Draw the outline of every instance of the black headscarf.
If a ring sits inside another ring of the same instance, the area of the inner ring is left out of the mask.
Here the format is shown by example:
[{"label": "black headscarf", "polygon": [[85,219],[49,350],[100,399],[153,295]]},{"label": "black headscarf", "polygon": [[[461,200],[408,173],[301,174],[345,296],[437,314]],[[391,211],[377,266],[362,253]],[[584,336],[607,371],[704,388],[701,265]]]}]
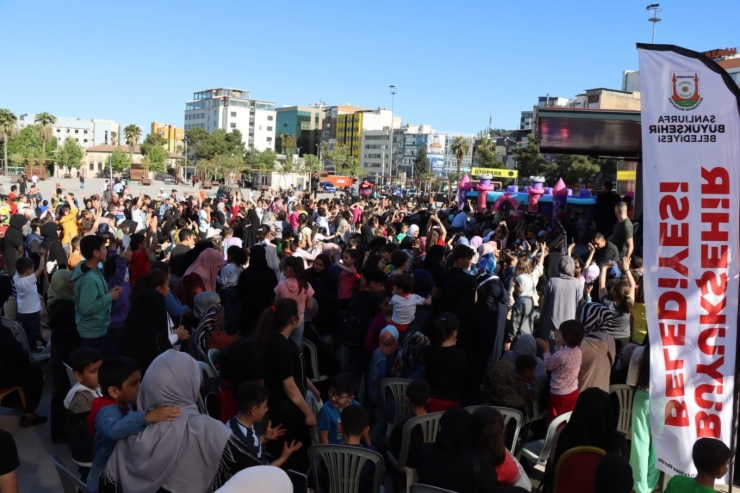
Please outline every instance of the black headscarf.
[{"label": "black headscarf", "polygon": [[439,430],[435,443],[435,447],[447,451],[467,449],[471,449],[473,444],[472,429],[472,415],[466,410],[459,408],[453,408],[444,412],[440,419]]},{"label": "black headscarf", "polygon": [[254,329],[262,311],[269,307],[274,301],[274,288],[279,284],[274,270],[268,266],[266,255],[266,248],[259,244],[253,246],[250,251],[249,265],[240,275],[237,286],[238,295],[242,302],[242,335],[247,335]]},{"label": "black headscarf", "polygon": [[257,230],[260,225],[260,220],[258,215],[254,207],[250,207],[247,213],[246,222],[249,226],[244,228],[243,233],[243,246],[246,248],[251,248],[257,241]]},{"label": "black headscarf", "polygon": [[56,261],[59,268],[67,267],[67,257],[59,240],[58,225],[53,222],[45,223],[41,228],[41,233],[43,237],[40,247],[47,251],[47,261]]},{"label": "black headscarf", "polygon": [[168,318],[164,296],[157,289],[145,288],[133,297],[131,307],[124,323],[121,347],[121,354],[137,361],[143,374],[154,359],[159,355],[172,347],[169,340]]},{"label": "black headscarf", "polygon": [[4,272],[11,276],[15,275],[16,269],[15,264],[20,255],[18,248],[24,245],[24,237],[22,229],[28,221],[25,215],[21,214],[15,214],[10,217],[9,226],[5,232],[4,243]]},{"label": "black headscarf", "polygon": [[428,250],[424,259],[423,265],[423,269],[429,272],[434,280],[435,286],[440,289],[447,275],[447,271],[442,263],[445,255],[445,248],[439,245],[433,245]]},{"label": "black headscarf", "polygon": [[587,389],[579,395],[572,415],[568,423],[563,429],[557,443],[554,465],[564,452],[575,447],[584,446],[590,446],[600,448],[608,452],[616,449],[615,438],[617,421],[614,415],[610,397],[608,393],[596,387]]}]

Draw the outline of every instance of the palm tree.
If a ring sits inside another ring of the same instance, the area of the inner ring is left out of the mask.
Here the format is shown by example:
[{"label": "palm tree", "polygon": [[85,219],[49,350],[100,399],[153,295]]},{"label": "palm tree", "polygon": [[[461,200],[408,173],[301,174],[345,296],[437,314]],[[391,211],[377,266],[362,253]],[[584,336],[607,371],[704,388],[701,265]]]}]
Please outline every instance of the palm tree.
[{"label": "palm tree", "polygon": [[8,155],[7,146],[9,138],[15,131],[16,127],[17,117],[9,109],[0,109],[0,135],[2,136],[4,155],[3,165],[4,173],[7,177],[8,171]]},{"label": "palm tree", "polygon": [[115,145],[117,146],[119,144],[118,139],[118,133],[114,131],[112,131],[111,134],[111,145]]},{"label": "palm tree", "polygon": [[133,157],[134,149],[138,142],[142,134],[142,130],[135,124],[131,124],[125,127],[124,132],[126,143],[129,147],[131,160],[133,161]]},{"label": "palm tree", "polygon": [[469,151],[469,143],[467,139],[461,136],[456,137],[451,146],[451,149],[455,156],[457,160],[457,174],[460,175],[461,171],[462,162],[465,156]]},{"label": "palm tree", "polygon": [[46,141],[51,137],[51,125],[56,124],[57,118],[49,113],[43,112],[35,115],[34,123],[40,123],[42,131],[41,133],[42,143],[42,149],[44,158],[46,157],[45,150]]},{"label": "palm tree", "polygon": [[[461,136],[456,137],[451,146],[451,149],[455,156],[457,160],[457,170],[456,174],[458,179],[458,184],[461,177],[461,169],[463,160],[466,155],[469,151],[469,143],[467,139]],[[451,191],[451,184],[448,184],[448,196]]]}]

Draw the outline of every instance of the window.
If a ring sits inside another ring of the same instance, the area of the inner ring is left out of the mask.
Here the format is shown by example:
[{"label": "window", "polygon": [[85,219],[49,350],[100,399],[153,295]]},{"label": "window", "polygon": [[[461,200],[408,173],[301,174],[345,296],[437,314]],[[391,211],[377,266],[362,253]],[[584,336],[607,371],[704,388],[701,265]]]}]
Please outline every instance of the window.
[{"label": "window", "polygon": [[88,142],[88,139],[84,139],[83,142],[86,143]]},{"label": "window", "polygon": [[267,121],[273,121],[273,117],[272,115],[268,115],[267,119],[269,120]]},{"label": "window", "polygon": [[231,111],[233,112],[230,112],[230,116],[232,117],[236,117],[237,115],[235,111]]},{"label": "window", "polygon": [[102,171],[103,167],[103,163],[102,162],[98,162],[98,171]]},{"label": "window", "polygon": [[85,129],[83,133],[85,134],[88,134],[88,131],[86,130]]},{"label": "window", "polygon": [[260,130],[262,130],[262,126],[260,124],[259,129]]},{"label": "window", "polygon": [[61,131],[61,129],[57,128],[56,131],[58,133],[62,132]]},{"label": "window", "polygon": [[75,129],[75,134],[78,134],[79,132],[79,130]]},{"label": "window", "polygon": [[232,123],[234,122],[230,123],[230,128],[236,128],[236,123]]},{"label": "window", "polygon": [[90,171],[94,171],[94,165],[95,165],[94,161],[90,161],[92,162],[89,162],[89,169]]},{"label": "window", "polygon": [[268,143],[272,143],[272,139],[273,141],[272,137],[267,137],[267,139],[266,139]]},{"label": "window", "polygon": [[271,126],[267,126],[267,131],[272,131],[273,129],[273,127]]}]

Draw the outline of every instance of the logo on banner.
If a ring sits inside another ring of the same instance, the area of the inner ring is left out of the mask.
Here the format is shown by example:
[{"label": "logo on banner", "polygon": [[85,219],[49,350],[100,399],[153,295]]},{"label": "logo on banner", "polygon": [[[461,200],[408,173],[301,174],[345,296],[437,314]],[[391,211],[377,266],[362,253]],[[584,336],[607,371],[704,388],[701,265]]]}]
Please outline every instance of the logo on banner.
[{"label": "logo on banner", "polygon": [[670,100],[671,104],[677,109],[682,111],[693,110],[702,102],[702,98],[700,94],[700,77],[699,72],[671,72],[672,94]]}]

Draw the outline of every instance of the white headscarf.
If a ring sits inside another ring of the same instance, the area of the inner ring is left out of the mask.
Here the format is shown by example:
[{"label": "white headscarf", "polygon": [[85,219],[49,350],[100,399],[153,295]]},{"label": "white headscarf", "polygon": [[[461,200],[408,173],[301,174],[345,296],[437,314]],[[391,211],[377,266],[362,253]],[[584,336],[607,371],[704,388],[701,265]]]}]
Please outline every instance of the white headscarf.
[{"label": "white headscarf", "polygon": [[235,475],[222,487],[215,492],[217,493],[293,493],[293,486],[286,472],[278,467],[270,466],[255,466],[243,470]]},{"label": "white headscarf", "polygon": [[533,278],[528,274],[521,274],[516,277],[516,283],[520,286],[521,290],[520,296],[525,296],[534,297],[535,289]]}]

